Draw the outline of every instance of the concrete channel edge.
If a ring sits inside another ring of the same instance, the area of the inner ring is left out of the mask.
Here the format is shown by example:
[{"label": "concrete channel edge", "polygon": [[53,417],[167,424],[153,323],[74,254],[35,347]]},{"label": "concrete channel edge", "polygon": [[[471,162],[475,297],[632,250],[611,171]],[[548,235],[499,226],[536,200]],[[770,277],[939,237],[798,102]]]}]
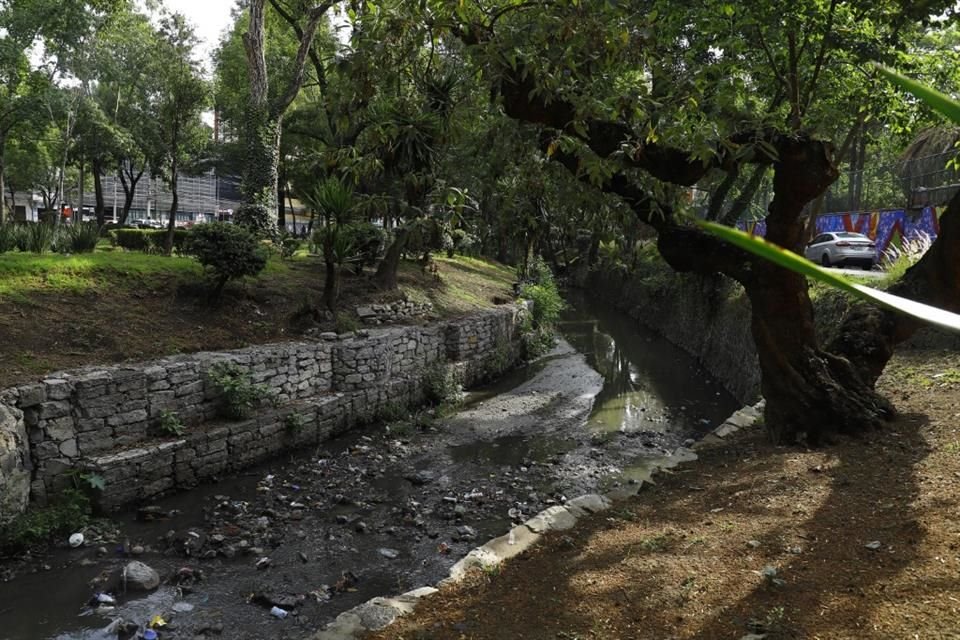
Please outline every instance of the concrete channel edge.
[{"label": "concrete channel edge", "polygon": [[[633,497],[648,484],[653,484],[652,479],[634,484],[618,487],[604,494],[590,493],[570,499],[563,505],[551,506],[523,523],[473,549],[451,567],[449,575],[434,586],[421,587],[393,597],[376,597],[340,614],[322,629],[312,636],[310,640],[356,640],[368,633],[383,630],[400,618],[413,612],[419,601],[463,580],[470,569],[477,568],[491,568],[526,551],[539,542],[546,532],[570,530],[582,518],[608,509],[616,502]],[[754,426],[762,414],[765,400],[761,400],[753,405],[747,405],[736,411],[720,425],[690,447],[680,447],[649,468],[651,477],[658,473],[698,459],[697,450],[707,446],[719,444],[740,431]]]}]

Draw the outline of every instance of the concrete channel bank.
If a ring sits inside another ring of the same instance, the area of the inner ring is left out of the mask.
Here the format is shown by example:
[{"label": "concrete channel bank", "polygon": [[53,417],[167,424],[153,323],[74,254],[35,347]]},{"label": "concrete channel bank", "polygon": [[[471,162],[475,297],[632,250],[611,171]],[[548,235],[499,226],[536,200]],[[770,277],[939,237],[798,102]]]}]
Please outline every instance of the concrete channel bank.
[{"label": "concrete channel bank", "polygon": [[[40,381],[0,391],[0,526],[21,514],[29,503],[41,504],[74,481],[78,472],[98,473],[106,483],[98,498],[105,509],[151,498],[169,490],[189,488],[204,480],[240,469],[286,451],[318,443],[400,408],[423,404],[431,376],[450,373],[467,387],[513,366],[520,354],[520,327],[527,307],[510,304],[442,324],[370,329],[347,335],[324,334],[318,341],[264,345],[220,353],[203,353],[167,358],[138,364],[96,367],[53,374]],[[235,362],[253,382],[265,386],[273,405],[244,421],[228,422],[219,418],[221,395],[206,373],[220,362]],[[163,437],[157,427],[166,412],[176,415],[186,428],[184,437]]]}]

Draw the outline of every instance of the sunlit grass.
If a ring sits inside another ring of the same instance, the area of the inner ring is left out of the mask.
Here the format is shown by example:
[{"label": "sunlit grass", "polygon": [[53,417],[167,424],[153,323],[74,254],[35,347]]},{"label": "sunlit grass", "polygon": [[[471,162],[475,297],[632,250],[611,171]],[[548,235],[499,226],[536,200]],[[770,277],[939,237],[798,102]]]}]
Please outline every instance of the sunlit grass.
[{"label": "sunlit grass", "polygon": [[[204,275],[202,266],[191,257],[170,257],[134,252],[99,250],[93,254],[75,255],[9,253],[0,255],[0,296],[12,300],[25,301],[31,292],[82,294],[86,292],[106,289],[113,286],[142,286],[144,281],[173,279],[182,281],[201,280]],[[269,261],[262,275],[272,277],[289,274],[291,266],[274,256]],[[305,262],[310,259],[305,256],[297,258],[294,262]]]}]

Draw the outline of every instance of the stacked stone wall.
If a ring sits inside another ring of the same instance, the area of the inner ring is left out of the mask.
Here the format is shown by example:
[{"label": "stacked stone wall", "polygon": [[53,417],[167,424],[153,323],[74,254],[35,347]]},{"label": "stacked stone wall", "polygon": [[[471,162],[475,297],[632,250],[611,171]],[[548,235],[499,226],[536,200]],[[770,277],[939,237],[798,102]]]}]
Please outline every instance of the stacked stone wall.
[{"label": "stacked stone wall", "polygon": [[[328,340],[267,345],[220,353],[202,353],[167,358],[140,364],[90,368],[51,375],[40,381],[0,391],[0,516],[24,510],[27,483],[31,499],[42,503],[69,484],[73,470],[97,472],[107,481],[100,500],[109,508],[186,487],[306,444],[316,444],[357,424],[374,420],[386,409],[423,403],[426,373],[438,366],[453,367],[467,384],[505,369],[516,360],[522,307],[507,306],[442,324],[371,329]],[[242,422],[225,422],[220,418],[222,399],[208,372],[222,362],[234,362],[252,381],[265,387],[273,406]],[[164,436],[158,425],[166,411],[174,414],[187,427],[184,438]]]}]

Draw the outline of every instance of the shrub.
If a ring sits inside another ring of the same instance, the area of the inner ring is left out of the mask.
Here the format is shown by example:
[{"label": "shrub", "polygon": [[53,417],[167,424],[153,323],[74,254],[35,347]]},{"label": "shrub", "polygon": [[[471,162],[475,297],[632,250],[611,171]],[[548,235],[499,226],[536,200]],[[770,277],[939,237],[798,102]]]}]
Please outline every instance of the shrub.
[{"label": "shrub", "polygon": [[91,253],[95,251],[100,235],[100,230],[96,222],[81,222],[68,225],[61,225],[56,235],[52,248],[58,253],[70,253],[74,254]]},{"label": "shrub", "polygon": [[358,256],[361,264],[365,266],[374,266],[383,255],[386,245],[387,233],[381,228],[370,223],[353,223],[342,226],[340,232],[353,248],[354,253]]},{"label": "shrub", "polygon": [[284,235],[280,241],[280,259],[287,260],[291,259],[300,247],[301,243],[300,239],[293,235]]},{"label": "shrub", "polygon": [[214,385],[221,396],[221,412],[224,417],[235,420],[239,420],[249,416],[252,410],[262,405],[269,396],[269,391],[266,386],[255,384],[251,381],[248,374],[234,362],[221,362],[211,367],[207,374],[208,378]]},{"label": "shrub", "polygon": [[551,281],[544,284],[528,284],[523,286],[521,290],[521,296],[533,302],[532,317],[535,327],[551,328],[559,318],[561,312],[565,307],[565,303],[555,283]]},{"label": "shrub", "polygon": [[285,416],[284,421],[284,425],[286,430],[291,433],[297,433],[303,429],[306,424],[306,419],[303,415],[296,413],[290,413]]},{"label": "shrub", "polygon": [[[167,231],[166,229],[159,230],[154,229],[142,231],[147,237],[150,252],[160,254],[164,253]],[[187,255],[187,245],[190,235],[190,230],[177,228],[174,229],[173,246],[173,252],[180,256]]]},{"label": "shrub", "polygon": [[70,531],[76,531],[89,521],[91,506],[89,498],[78,488],[64,490],[49,506],[31,509],[0,530],[0,548],[19,549],[35,543],[44,541],[54,534]]},{"label": "shrub", "polygon": [[266,267],[267,257],[265,251],[260,247],[255,237],[243,227],[225,223],[216,222],[198,225],[192,229],[185,250],[195,257],[213,275],[215,282],[213,298],[217,299],[227,281],[257,274]]},{"label": "shrub", "polygon": [[0,224],[0,254],[12,251],[19,248],[19,237],[21,234],[21,227],[11,222]]},{"label": "shrub", "polygon": [[354,332],[361,328],[359,321],[355,318],[345,313],[336,313],[334,331],[339,334]]},{"label": "shrub", "polygon": [[150,247],[150,241],[147,230],[123,228],[119,228],[113,230],[109,233],[111,244],[120,248],[133,251],[148,251]]},{"label": "shrub", "polygon": [[462,388],[452,369],[441,363],[437,363],[429,368],[423,376],[425,398],[430,404],[455,406],[461,403],[463,394]]},{"label": "shrub", "polygon": [[26,230],[24,234],[25,240],[25,249],[33,253],[42,254],[50,250],[56,236],[56,229],[53,224],[43,223],[34,223],[26,226]]}]

